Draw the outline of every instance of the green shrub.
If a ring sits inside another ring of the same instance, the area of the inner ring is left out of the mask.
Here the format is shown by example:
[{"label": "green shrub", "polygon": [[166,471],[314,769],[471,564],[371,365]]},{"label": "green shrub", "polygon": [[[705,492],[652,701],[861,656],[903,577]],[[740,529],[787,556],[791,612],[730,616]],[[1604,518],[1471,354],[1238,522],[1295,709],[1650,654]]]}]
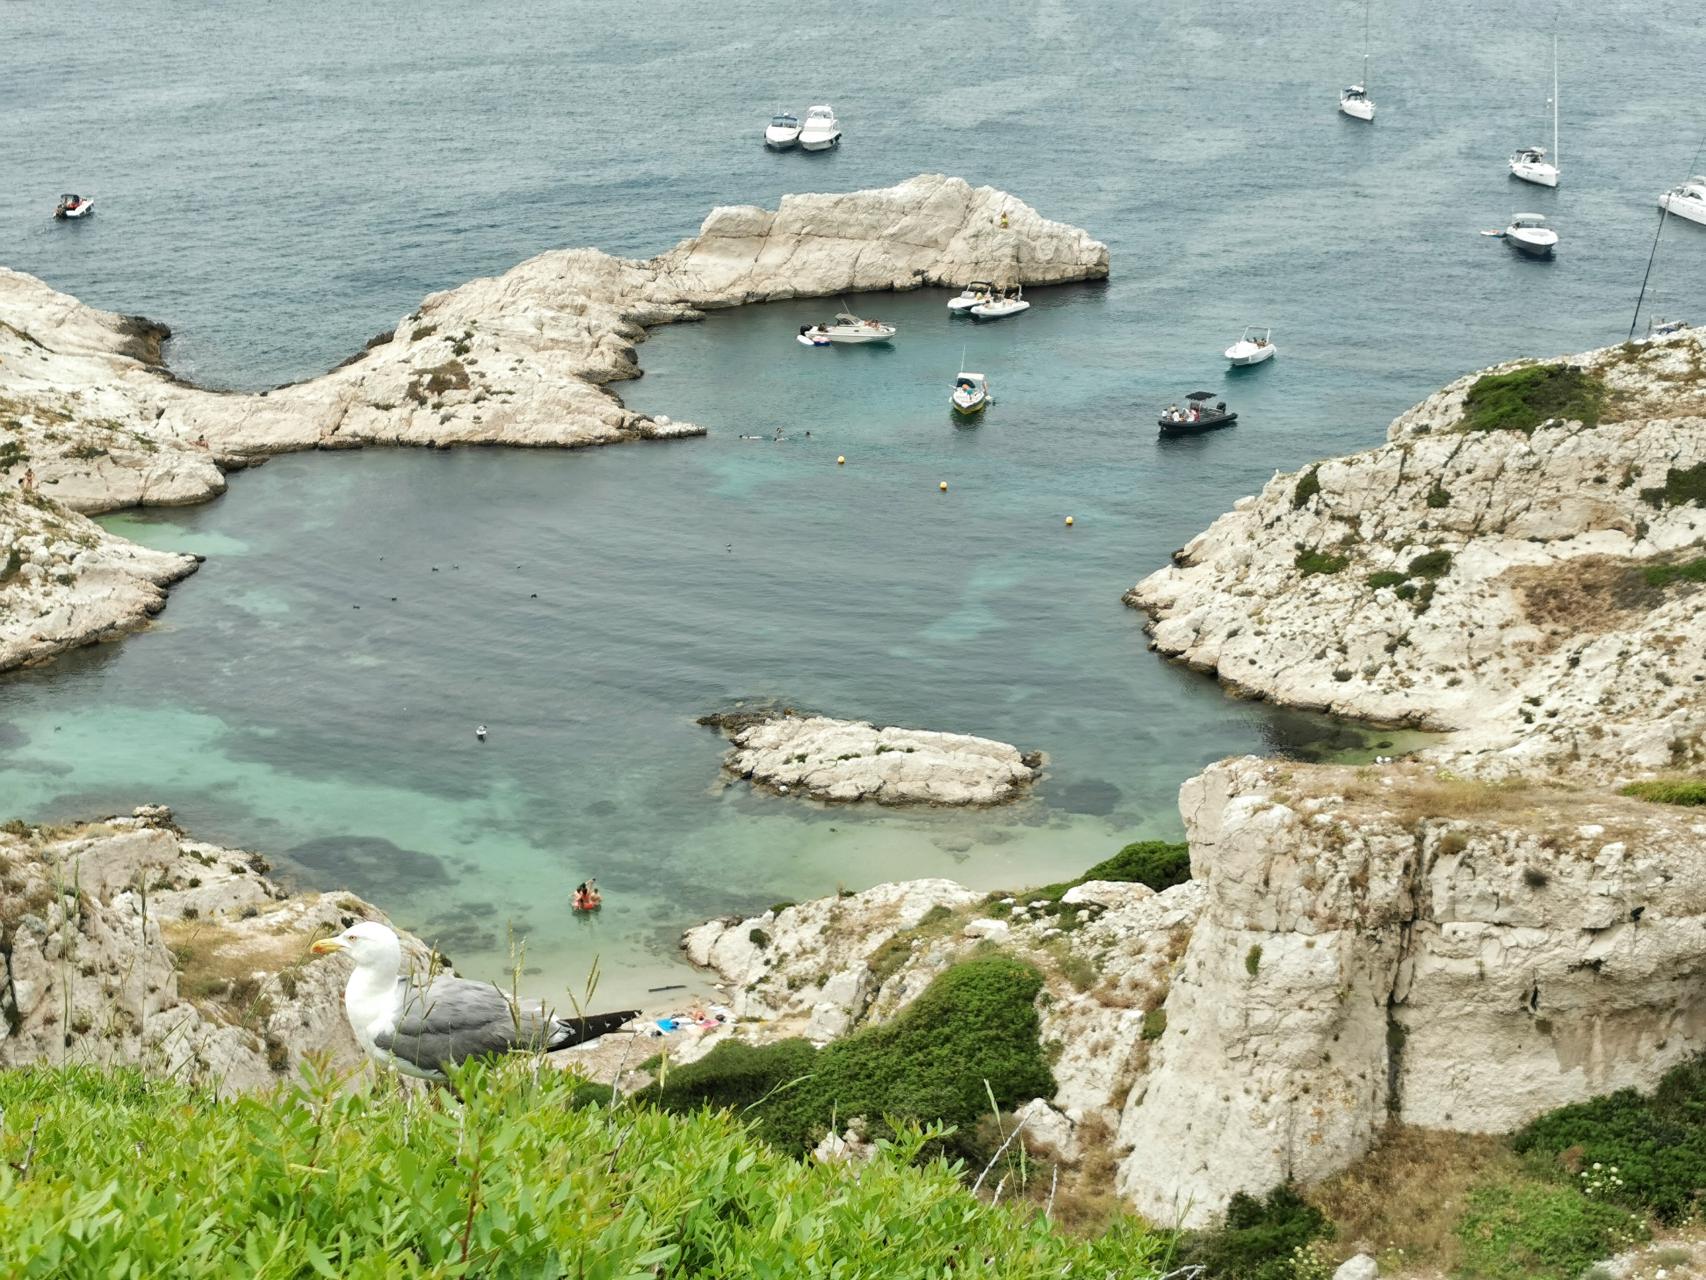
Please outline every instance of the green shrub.
[{"label": "green shrub", "polygon": [[1208,1280],[1292,1280],[1294,1254],[1315,1239],[1330,1237],[1333,1229],[1321,1211],[1303,1199],[1290,1184],[1275,1188],[1264,1200],[1239,1192],[1229,1203],[1223,1228],[1189,1235],[1183,1240],[1179,1258],[1183,1264],[1203,1266]]},{"label": "green shrub", "polygon": [[1146,1013],[1143,1020],[1141,1034],[1143,1040],[1150,1041],[1158,1040],[1165,1032],[1167,1025],[1167,1016],[1165,1008],[1157,1008]]},{"label": "green shrub", "polygon": [[1440,509],[1449,505],[1451,501],[1451,494],[1436,483],[1426,496],[1426,505],[1431,509]]},{"label": "green shrub", "polygon": [[1706,506],[1706,461],[1687,469],[1668,468],[1665,483],[1662,487],[1641,489],[1640,496],[1654,507],[1678,506],[1688,504]]},{"label": "green shrub", "polygon": [[725,1042],[700,1061],[672,1070],[662,1085],[643,1094],[669,1110],[691,1110],[704,1105],[745,1107],[761,1135],[786,1151],[808,1152],[836,1121],[864,1115],[869,1133],[886,1134],[889,1120],[942,1122],[959,1130],[949,1149],[961,1150],[990,1104],[984,1081],[1003,1110],[1036,1096],[1051,1096],[1056,1088],[1040,1045],[1034,1001],[1043,981],[1034,967],[1000,954],[969,959],[948,969],[891,1022],[865,1028],[816,1052],[799,1040],[757,1047]]},{"label": "green shrub", "polygon": [[1618,1206],[1585,1196],[1572,1188],[1525,1180],[1514,1184],[1482,1186],[1470,1192],[1466,1212],[1455,1230],[1463,1248],[1462,1273],[1491,1280],[1535,1280],[1538,1276],[1572,1280],[1598,1259],[1610,1256],[1646,1234],[1640,1223]]},{"label": "green shrub", "polygon": [[1401,572],[1383,571],[1368,575],[1367,582],[1371,589],[1379,589],[1387,587],[1395,587],[1406,581],[1407,575]]},{"label": "green shrub", "polygon": [[1302,508],[1320,489],[1318,474],[1319,467],[1311,467],[1300,476],[1294,491],[1292,505],[1294,509]]},{"label": "green shrub", "polygon": [[1543,363],[1506,373],[1482,376],[1468,391],[1460,427],[1465,430],[1515,430],[1529,432],[1548,419],[1579,421],[1590,427],[1598,424],[1605,400],[1605,386],[1599,377],[1576,366]]},{"label": "green shrub", "polygon": [[[0,1275],[11,1277],[170,1277],[174,1280],[330,1276],[361,1280],[541,1277],[867,1276],[1154,1277],[1161,1269],[1164,1242],[1129,1219],[1095,1242],[1068,1238],[1032,1212],[1012,1212],[973,1199],[952,1164],[920,1159],[927,1135],[908,1131],[849,1178],[845,1169],[794,1160],[766,1147],[732,1116],[705,1111],[681,1117],[646,1107],[583,1105],[575,1075],[516,1063],[460,1074],[461,1106],[411,1105],[386,1081],[352,1091],[313,1077],[273,1094],[227,1098],[126,1072],[37,1068],[0,1073],[0,1222]],[[29,1177],[15,1174],[29,1150]]]},{"label": "green shrub", "polygon": [[1437,549],[1417,556],[1411,560],[1407,568],[1409,576],[1437,578],[1448,573],[1452,565],[1453,555],[1449,550]]},{"label": "green shrub", "polygon": [[1349,558],[1312,548],[1306,548],[1299,551],[1295,559],[1295,565],[1304,577],[1319,574],[1336,574],[1349,565]]},{"label": "green shrub", "polygon": [[1706,806],[1706,779],[1677,778],[1637,782],[1629,784],[1620,789],[1619,794],[1660,803],[1690,806]]},{"label": "green shrub", "polygon": [[1682,563],[1646,566],[1642,570],[1642,575],[1648,586],[1660,588],[1681,581],[1700,583],[1706,582],[1706,556]]},{"label": "green shrub", "polygon": [[1514,1136],[1515,1150],[1541,1158],[1556,1176],[1581,1181],[1582,1175],[1616,1166],[1619,1182],[1604,1191],[1605,1197],[1649,1212],[1664,1222],[1678,1222],[1700,1207],[1699,1198],[1706,1185],[1706,1057],[1698,1057],[1667,1072],[1651,1097],[1629,1089],[1556,1110],[1537,1118]]},{"label": "green shrub", "polygon": [[1077,883],[1083,883],[1090,880],[1141,883],[1159,892],[1190,880],[1190,856],[1188,843],[1149,840],[1128,844],[1113,856],[1091,867]]},{"label": "green shrub", "polygon": [[1245,956],[1245,968],[1252,978],[1258,974],[1263,952],[1261,944],[1253,944]]},{"label": "green shrub", "polygon": [[762,950],[767,948],[771,942],[770,935],[760,927],[753,927],[749,932],[748,937],[750,942],[756,947]]}]

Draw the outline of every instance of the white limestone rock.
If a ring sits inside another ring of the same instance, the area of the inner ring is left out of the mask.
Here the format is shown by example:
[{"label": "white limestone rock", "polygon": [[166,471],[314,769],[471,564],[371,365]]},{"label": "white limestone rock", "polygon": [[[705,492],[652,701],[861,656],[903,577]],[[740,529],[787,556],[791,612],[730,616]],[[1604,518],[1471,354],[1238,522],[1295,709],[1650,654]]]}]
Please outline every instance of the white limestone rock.
[{"label": "white limestone rock", "polygon": [[[1494,771],[1579,770],[1597,777],[1681,768],[1706,762],[1706,628],[1699,625],[1703,593],[1692,583],[1652,589],[1639,576],[1644,565],[1697,556],[1706,540],[1706,507],[1662,498],[1668,479],[1706,465],[1706,377],[1667,377],[1672,364],[1699,368],[1706,342],[1691,330],[1633,361],[1618,347],[1571,358],[1602,370],[1613,393],[1600,426],[1556,422],[1530,432],[1454,430],[1474,374],[1399,417],[1382,447],[1275,477],[1254,502],[1223,516],[1127,594],[1127,602],[1149,612],[1155,647],[1247,694],[1346,716],[1447,731],[1458,768]],[[1302,572],[1299,547],[1326,557],[1337,572]],[[1398,574],[1396,585],[1372,586],[1370,574]],[[1426,554],[1445,562],[1429,570],[1411,569]]]},{"label": "white limestone rock", "polygon": [[1185,785],[1180,798],[1205,903],[1166,1000],[1167,1027],[1148,1078],[1121,1117],[1120,1189],[1141,1212],[1161,1218],[1187,1205],[1186,1226],[1212,1221],[1232,1192],[1319,1181],[1365,1153],[1389,1117],[1422,1127],[1505,1133],[1548,1109],[1626,1087],[1650,1088],[1670,1066],[1706,1048],[1706,826],[1682,810],[1591,790],[1456,782],[1414,765],[1378,770],[1296,766],[1247,759],[1217,764]]},{"label": "white limestone rock", "polygon": [[976,736],[892,727],[877,727],[869,723],[779,712],[766,719],[739,714],[729,731],[732,745],[723,764],[728,773],[783,794],[823,801],[853,802],[864,800],[887,805],[977,806],[999,804],[1016,798],[1043,770],[1041,754],[1026,755],[1011,745]]},{"label": "white limestone rock", "polygon": [[1378,1263],[1373,1257],[1365,1253],[1359,1253],[1346,1260],[1333,1272],[1333,1280],[1376,1280],[1379,1274]]}]

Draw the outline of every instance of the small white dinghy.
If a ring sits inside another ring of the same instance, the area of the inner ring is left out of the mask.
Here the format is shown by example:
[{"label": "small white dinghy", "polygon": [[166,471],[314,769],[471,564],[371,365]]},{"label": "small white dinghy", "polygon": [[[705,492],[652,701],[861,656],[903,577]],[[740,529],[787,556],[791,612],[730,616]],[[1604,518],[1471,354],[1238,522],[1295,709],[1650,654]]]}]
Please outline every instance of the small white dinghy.
[{"label": "small white dinghy", "polygon": [[1685,183],[1661,195],[1658,200],[1659,207],[1671,214],[1706,226],[1706,176],[1693,176]]},{"label": "small white dinghy", "polygon": [[791,112],[778,112],[772,118],[765,131],[764,138],[765,146],[779,150],[793,147],[799,140],[802,128],[799,118]]},{"label": "small white dinghy", "polygon": [[799,145],[805,150],[816,151],[828,149],[839,145],[842,135],[833,109],[827,105],[815,105],[808,109],[806,119],[798,136]]},{"label": "small white dinghy", "polygon": [[1506,242],[1523,254],[1533,257],[1551,257],[1559,241],[1559,235],[1546,225],[1547,221],[1543,215],[1532,213],[1516,213],[1503,235]]},{"label": "small white dinghy", "polygon": [[1010,290],[1002,289],[989,300],[970,307],[970,315],[980,319],[991,319],[1002,318],[1017,314],[1030,308],[1031,304],[1022,297],[1022,286],[1017,286]]},{"label": "small white dinghy", "polygon": [[974,307],[991,301],[995,296],[995,288],[993,283],[985,281],[971,281],[960,294],[950,299],[947,304],[949,310],[957,314],[968,312]]},{"label": "small white dinghy", "polygon": [[93,200],[73,193],[66,193],[61,196],[53,216],[59,220],[83,218],[93,213]]},{"label": "small white dinghy", "polygon": [[1341,112],[1350,117],[1367,122],[1372,122],[1375,114],[1375,104],[1362,84],[1348,86],[1341,91],[1339,107]]},{"label": "small white dinghy", "polygon": [[1239,340],[1227,349],[1224,354],[1232,366],[1237,367],[1256,365],[1271,359],[1278,352],[1271,340],[1271,328],[1247,326]]},{"label": "small white dinghy", "polygon": [[810,347],[829,346],[831,342],[825,324],[801,326],[796,340],[801,344]]},{"label": "small white dinghy", "polygon": [[969,417],[983,412],[991,401],[986,376],[980,373],[962,371],[956,377],[951,396],[951,407],[956,414]]}]

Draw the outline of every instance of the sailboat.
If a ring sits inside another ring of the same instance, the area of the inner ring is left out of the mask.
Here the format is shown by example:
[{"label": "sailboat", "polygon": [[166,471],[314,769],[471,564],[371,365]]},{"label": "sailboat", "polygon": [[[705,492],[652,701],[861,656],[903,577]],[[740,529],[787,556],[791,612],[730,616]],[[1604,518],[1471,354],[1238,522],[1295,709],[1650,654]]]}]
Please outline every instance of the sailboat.
[{"label": "sailboat", "polygon": [[1558,68],[1557,35],[1554,31],[1553,65],[1554,76],[1551,101],[1553,120],[1553,144],[1549,160],[1546,148],[1536,147],[1523,148],[1512,154],[1509,160],[1510,173],[1516,178],[1535,184],[1554,188],[1558,185],[1560,170],[1558,160]]},{"label": "sailboat", "polygon": [[1361,82],[1347,87],[1340,94],[1339,108],[1342,113],[1356,119],[1372,122],[1375,114],[1375,104],[1369,93],[1369,11],[1371,0],[1365,0],[1365,19],[1363,73]]}]

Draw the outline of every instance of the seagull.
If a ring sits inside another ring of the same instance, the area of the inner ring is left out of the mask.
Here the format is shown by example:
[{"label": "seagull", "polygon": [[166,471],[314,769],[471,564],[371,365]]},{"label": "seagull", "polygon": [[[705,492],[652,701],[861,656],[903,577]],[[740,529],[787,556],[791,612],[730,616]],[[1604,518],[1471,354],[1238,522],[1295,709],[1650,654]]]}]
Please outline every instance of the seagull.
[{"label": "seagull", "polygon": [[539,1001],[516,1000],[495,985],[441,975],[422,980],[404,974],[402,946],[395,931],[375,921],[360,921],[337,936],[315,941],[309,950],[321,955],[345,951],[356,961],[345,988],[345,1011],[356,1038],[377,1064],[426,1081],[445,1082],[448,1069],[468,1059],[517,1051],[550,1052],[593,1040],[640,1016],[636,1010],[567,1018],[558,1017]]}]

